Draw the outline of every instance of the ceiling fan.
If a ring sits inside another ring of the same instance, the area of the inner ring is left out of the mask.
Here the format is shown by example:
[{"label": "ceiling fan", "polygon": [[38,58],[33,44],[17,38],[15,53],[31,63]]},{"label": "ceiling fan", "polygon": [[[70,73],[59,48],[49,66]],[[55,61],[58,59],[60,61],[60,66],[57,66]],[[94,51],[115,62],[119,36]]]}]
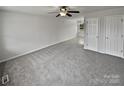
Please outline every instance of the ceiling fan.
[{"label": "ceiling fan", "polygon": [[[61,6],[59,11],[59,14],[55,16],[57,17],[62,16],[67,16],[72,17],[71,13],[81,13],[78,11],[74,11],[70,10],[70,8],[66,6]],[[51,13],[58,13],[58,12],[48,12]]]}]

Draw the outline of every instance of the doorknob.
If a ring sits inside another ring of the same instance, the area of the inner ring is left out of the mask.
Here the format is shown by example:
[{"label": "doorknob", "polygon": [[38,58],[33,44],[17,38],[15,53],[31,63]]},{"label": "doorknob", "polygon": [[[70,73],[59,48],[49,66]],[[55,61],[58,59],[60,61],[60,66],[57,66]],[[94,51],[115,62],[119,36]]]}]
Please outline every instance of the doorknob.
[{"label": "doorknob", "polygon": [[109,39],[107,36],[106,39]]},{"label": "doorknob", "polygon": [[121,54],[123,51],[124,50],[121,50]]},{"label": "doorknob", "polygon": [[120,36],[123,38],[123,35]]},{"label": "doorknob", "polygon": [[96,36],[96,38],[99,38],[99,36]]}]

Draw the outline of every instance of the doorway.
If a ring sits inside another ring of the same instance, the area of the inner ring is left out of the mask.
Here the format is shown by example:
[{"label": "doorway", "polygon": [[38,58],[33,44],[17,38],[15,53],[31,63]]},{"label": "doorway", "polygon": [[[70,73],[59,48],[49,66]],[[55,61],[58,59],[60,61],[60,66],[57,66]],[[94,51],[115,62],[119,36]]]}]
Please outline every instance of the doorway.
[{"label": "doorway", "polygon": [[81,19],[77,21],[77,39],[79,44],[84,45],[84,19]]}]

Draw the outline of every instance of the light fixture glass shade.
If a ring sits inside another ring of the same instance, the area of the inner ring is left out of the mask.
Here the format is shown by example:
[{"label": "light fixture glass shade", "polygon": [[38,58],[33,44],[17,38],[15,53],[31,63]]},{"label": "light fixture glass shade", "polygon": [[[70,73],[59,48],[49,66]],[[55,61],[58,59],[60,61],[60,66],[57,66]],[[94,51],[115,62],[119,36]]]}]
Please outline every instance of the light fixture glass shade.
[{"label": "light fixture glass shade", "polygon": [[66,9],[62,8],[61,11],[66,11]]},{"label": "light fixture glass shade", "polygon": [[66,16],[66,13],[64,12],[60,12],[61,17],[62,16]]}]

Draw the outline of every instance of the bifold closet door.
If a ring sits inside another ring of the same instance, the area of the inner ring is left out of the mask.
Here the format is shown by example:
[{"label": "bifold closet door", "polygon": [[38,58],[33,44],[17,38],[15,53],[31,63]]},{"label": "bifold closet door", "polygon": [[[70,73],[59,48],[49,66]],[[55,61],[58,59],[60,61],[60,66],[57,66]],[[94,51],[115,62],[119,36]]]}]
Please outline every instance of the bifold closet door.
[{"label": "bifold closet door", "polygon": [[[119,40],[120,42],[121,40],[120,44],[121,42],[120,46],[121,45],[119,48],[119,56],[123,58],[124,58],[124,16],[122,16],[121,18],[121,22],[122,26],[121,24],[122,27]],[[119,42],[118,41],[118,43],[119,43]]]},{"label": "bifold closet door", "polygon": [[105,53],[106,49],[106,22],[105,17],[100,17],[99,20],[99,24],[98,31],[99,29],[98,34],[98,52],[103,53]]},{"label": "bifold closet door", "polygon": [[97,51],[98,35],[98,18],[88,18],[86,21],[86,33],[85,33],[87,36],[86,35],[87,39],[87,49],[88,49],[92,50]]},{"label": "bifold closet door", "polygon": [[122,54],[123,52],[122,56],[124,59],[124,17],[123,15],[123,22],[122,20],[123,24],[122,28],[123,26],[122,30],[123,29],[122,34],[122,38],[123,42],[122,40],[123,44],[123,50]]},{"label": "bifold closet door", "polygon": [[109,17],[105,17],[106,25],[106,37],[105,35],[106,43],[106,52],[107,54],[111,54],[111,46],[110,48],[111,42],[111,30],[113,22],[112,24],[111,20],[112,22],[111,16]]},{"label": "bifold closet door", "polygon": [[122,37],[123,27],[122,20],[122,16],[107,16],[109,17],[105,17],[106,25],[106,38],[105,36],[106,40],[106,53],[109,54],[117,56],[122,57],[123,53],[122,54],[123,48],[123,42]]},{"label": "bifold closet door", "polygon": [[119,16],[107,16],[96,18],[87,18],[85,22],[86,24],[85,39],[84,48],[87,49],[96,51],[101,52],[106,54],[115,55],[113,56],[123,57],[124,59],[124,16],[120,15],[121,16],[117,15]]},{"label": "bifold closet door", "polygon": [[121,16],[117,16],[117,21],[116,22],[118,35],[117,33],[118,36],[117,41],[118,48],[117,52],[117,56],[122,57],[123,57],[123,42],[124,44],[123,39],[123,17]]}]

